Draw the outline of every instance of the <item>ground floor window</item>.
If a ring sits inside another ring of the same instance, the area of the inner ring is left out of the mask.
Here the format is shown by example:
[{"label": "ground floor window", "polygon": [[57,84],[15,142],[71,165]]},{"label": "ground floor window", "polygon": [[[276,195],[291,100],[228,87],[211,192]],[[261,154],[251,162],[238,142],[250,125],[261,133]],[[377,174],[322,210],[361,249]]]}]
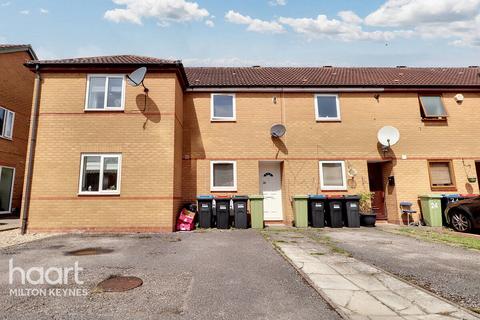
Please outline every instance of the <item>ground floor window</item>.
[{"label": "ground floor window", "polygon": [[0,213],[10,213],[12,208],[11,207],[14,180],[15,172],[14,168],[0,166]]},{"label": "ground floor window", "polygon": [[237,191],[236,161],[211,161],[210,175],[211,177],[211,191]]},{"label": "ground floor window", "polygon": [[452,161],[438,160],[429,160],[428,163],[430,182],[432,190],[436,190],[449,189],[455,188],[455,182],[453,166]]},{"label": "ground floor window", "polygon": [[80,194],[120,194],[121,160],[121,154],[82,154],[81,161]]},{"label": "ground floor window", "polygon": [[347,188],[346,182],[345,167],[345,161],[320,161],[319,165],[320,169],[320,182],[322,190],[346,190]]}]

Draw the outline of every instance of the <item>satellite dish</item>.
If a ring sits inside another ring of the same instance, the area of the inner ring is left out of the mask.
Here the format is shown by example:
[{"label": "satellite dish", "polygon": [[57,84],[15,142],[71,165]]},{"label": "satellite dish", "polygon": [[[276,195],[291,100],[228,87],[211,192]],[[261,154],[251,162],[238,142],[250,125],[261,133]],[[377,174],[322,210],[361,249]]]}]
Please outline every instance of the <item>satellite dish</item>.
[{"label": "satellite dish", "polygon": [[276,124],[271,127],[271,136],[275,138],[279,138],[285,135],[286,131],[286,129],[284,125],[280,124]]},{"label": "satellite dish", "polygon": [[141,67],[132,72],[130,75],[127,75],[127,79],[129,84],[132,86],[138,86],[142,84],[146,74],[147,70],[147,68],[145,67]]},{"label": "satellite dish", "polygon": [[144,91],[148,93],[148,88],[146,88],[143,82],[145,78],[147,72],[147,68],[146,67],[142,67],[137,69],[130,74],[126,76],[127,78],[127,82],[132,86],[137,87],[141,85],[144,87]]},{"label": "satellite dish", "polygon": [[387,149],[394,145],[398,143],[400,138],[400,133],[398,129],[394,127],[390,126],[386,126],[382,128],[378,132],[377,136],[379,143],[385,148],[383,149]]}]

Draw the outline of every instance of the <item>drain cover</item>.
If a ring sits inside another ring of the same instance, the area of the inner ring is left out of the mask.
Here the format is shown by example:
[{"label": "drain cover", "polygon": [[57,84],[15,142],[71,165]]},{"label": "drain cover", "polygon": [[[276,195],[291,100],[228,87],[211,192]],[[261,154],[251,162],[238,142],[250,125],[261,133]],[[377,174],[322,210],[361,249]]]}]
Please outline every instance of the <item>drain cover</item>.
[{"label": "drain cover", "polygon": [[71,251],[66,252],[65,255],[81,256],[94,255],[104,254],[113,252],[115,250],[110,249],[95,247],[97,248],[87,248]]},{"label": "drain cover", "polygon": [[142,279],[137,277],[117,276],[113,276],[101,282],[97,285],[97,289],[98,289],[104,292],[122,292],[134,289],[135,288],[140,287],[143,283]]}]

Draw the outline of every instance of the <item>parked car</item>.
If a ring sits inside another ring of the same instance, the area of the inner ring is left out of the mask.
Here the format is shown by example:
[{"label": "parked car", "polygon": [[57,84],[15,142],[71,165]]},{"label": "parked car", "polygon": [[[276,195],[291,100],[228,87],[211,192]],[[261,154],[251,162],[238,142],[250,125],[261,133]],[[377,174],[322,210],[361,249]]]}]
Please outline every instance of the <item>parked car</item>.
[{"label": "parked car", "polygon": [[468,232],[473,229],[480,228],[480,197],[472,198],[450,203],[447,207],[444,214],[446,218],[447,223],[455,230],[459,232]]}]

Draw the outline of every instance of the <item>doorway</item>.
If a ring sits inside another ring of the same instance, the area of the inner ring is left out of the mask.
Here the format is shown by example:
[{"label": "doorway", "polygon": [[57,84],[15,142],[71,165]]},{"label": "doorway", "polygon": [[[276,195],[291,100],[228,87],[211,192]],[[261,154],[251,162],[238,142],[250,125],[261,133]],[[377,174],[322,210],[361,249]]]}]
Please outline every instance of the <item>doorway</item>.
[{"label": "doorway", "polygon": [[385,207],[385,181],[383,173],[383,162],[377,162],[375,163],[368,163],[368,167],[369,185],[370,190],[373,194],[372,207],[372,211],[377,214],[377,219],[382,220],[387,219],[387,215]]},{"label": "doorway", "polygon": [[0,166],[0,214],[11,213],[12,199],[13,189],[15,170],[14,168]]},{"label": "doorway", "polygon": [[476,161],[475,163],[477,178],[477,182],[479,185],[479,189],[480,187],[480,161]]},{"label": "doorway", "polygon": [[264,198],[264,220],[269,221],[282,221],[283,219],[282,185],[281,168],[281,162],[259,162],[259,176],[260,190]]}]

